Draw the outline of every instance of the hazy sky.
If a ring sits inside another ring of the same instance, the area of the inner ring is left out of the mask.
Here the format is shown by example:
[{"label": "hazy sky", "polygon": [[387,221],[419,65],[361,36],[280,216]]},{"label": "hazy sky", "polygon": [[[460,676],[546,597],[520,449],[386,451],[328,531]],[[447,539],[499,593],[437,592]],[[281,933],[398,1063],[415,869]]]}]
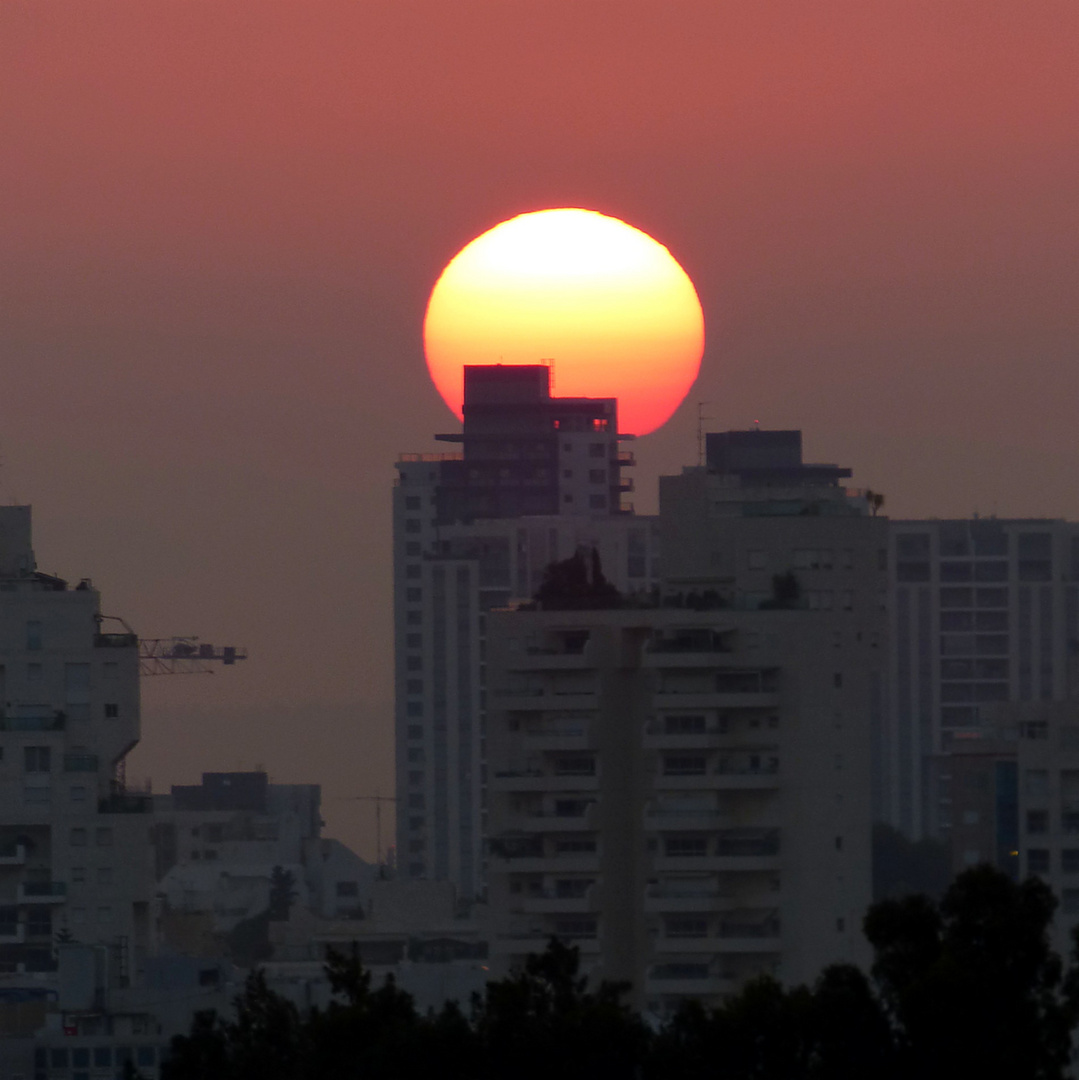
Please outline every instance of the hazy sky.
[{"label": "hazy sky", "polygon": [[[371,844],[371,807],[331,799],[391,789],[390,487],[397,453],[433,448],[431,433],[455,426],[427,379],[420,349],[424,303],[442,267],[462,245],[506,216],[550,206],[584,206],[623,218],[665,242],[697,283],[709,341],[694,400],[707,400],[711,426],[801,426],[811,458],[845,463],[900,516],[985,514],[1078,516],[1076,412],[1079,386],[1079,6],[1072,0],[912,0],[450,1],[2,0],[0,17],[0,497],[33,503],[42,569],[96,581],[109,613],[123,614],[144,637],[187,633],[251,648],[248,664],[211,677],[147,681],[142,744],[129,770],[163,787],[210,770],[265,765],[277,781],[323,782],[330,831]],[[653,502],[654,478],[694,459],[695,406],[687,404],[663,431],[638,443],[638,507]]]}]

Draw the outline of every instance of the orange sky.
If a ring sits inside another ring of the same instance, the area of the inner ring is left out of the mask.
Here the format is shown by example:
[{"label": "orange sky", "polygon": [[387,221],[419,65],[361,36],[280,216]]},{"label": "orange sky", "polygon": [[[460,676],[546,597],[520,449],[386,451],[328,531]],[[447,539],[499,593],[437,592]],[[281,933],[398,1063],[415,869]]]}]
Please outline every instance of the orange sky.
[{"label": "orange sky", "polygon": [[[432,448],[430,433],[454,426],[425,374],[420,340],[424,305],[439,271],[465,242],[510,215],[551,205],[589,205],[663,238],[693,279],[705,310],[708,344],[697,390],[716,426],[802,426],[810,455],[847,464],[899,514],[1079,514],[1074,413],[1079,390],[1079,202],[1078,6],[1073,2],[744,0],[498,2],[261,0],[5,0],[0,7],[0,340],[6,379],[0,406],[0,494],[35,502],[42,567],[100,583],[109,613],[122,613],[144,634],[194,633],[251,647],[247,668],[201,680],[159,680],[148,688],[144,746],[132,766],[167,784],[206,769],[263,763],[280,779],[321,780],[332,794],[390,786],[389,486],[396,452]],[[639,491],[695,455],[693,403],[637,447]]]}]

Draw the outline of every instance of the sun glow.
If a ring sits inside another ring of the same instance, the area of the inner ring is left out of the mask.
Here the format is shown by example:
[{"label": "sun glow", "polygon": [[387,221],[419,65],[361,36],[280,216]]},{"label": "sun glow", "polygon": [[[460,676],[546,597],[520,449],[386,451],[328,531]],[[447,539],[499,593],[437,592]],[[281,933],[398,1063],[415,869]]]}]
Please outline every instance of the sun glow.
[{"label": "sun glow", "polygon": [[643,435],[661,426],[681,403],[698,373],[704,342],[703,314],[693,283],[667,249],[645,233],[617,219],[584,209],[554,209],[520,215],[489,230],[462,249],[443,271],[430,297],[424,325],[425,352],[431,377],[448,406],[461,417],[464,364],[553,364],[553,392],[559,396],[618,397],[620,430]]}]

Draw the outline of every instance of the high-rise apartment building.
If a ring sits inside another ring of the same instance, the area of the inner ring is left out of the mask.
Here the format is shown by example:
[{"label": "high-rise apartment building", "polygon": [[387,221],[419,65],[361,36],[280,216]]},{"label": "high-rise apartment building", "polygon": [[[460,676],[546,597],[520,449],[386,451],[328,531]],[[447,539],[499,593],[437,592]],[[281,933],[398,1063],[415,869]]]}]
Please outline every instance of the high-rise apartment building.
[{"label": "high-rise apartment building", "polygon": [[72,588],[65,581],[36,571],[32,549],[30,507],[0,507],[0,958],[0,971],[12,987],[22,978],[56,971],[56,939],[99,947],[107,968],[107,985],[120,989],[136,982],[152,942],[153,855],[150,840],[151,796],[124,788],[124,760],[139,739],[138,643],[134,634],[102,621],[98,594],[87,579]]},{"label": "high-rise apartment building", "polygon": [[839,486],[847,470],[801,463],[800,433],[751,431],[709,436],[707,464],[660,480],[664,571],[658,601],[600,611],[516,610],[489,615],[490,894],[495,924],[495,950],[506,964],[519,960],[553,933],[577,943],[596,976],[631,980],[636,1005],[663,1015],[687,997],[716,1001],[754,975],[769,971],[791,981],[811,980],[828,961],[863,959],[859,923],[871,896],[871,746],[887,702],[886,520],[871,516],[865,495]]},{"label": "high-rise apartment building", "polygon": [[438,438],[462,444],[460,453],[401,456],[394,496],[395,695],[398,869],[407,878],[453,881],[464,899],[483,893],[485,779],[484,721],[488,611],[533,595],[547,566],[585,547],[599,552],[606,576],[622,591],[647,591],[654,582],[657,565],[655,519],[635,517],[621,496],[632,487],[621,472],[634,461],[620,446],[615,399],[555,398],[549,392],[549,369],[542,365],[466,367],[463,432]]},{"label": "high-rise apartment building", "polygon": [[881,775],[877,815],[913,837],[946,837],[954,824],[951,755],[957,744],[983,735],[985,714],[1000,703],[1057,702],[1079,692],[1075,663],[1079,650],[1079,524],[1059,520],[975,519],[963,520],[892,520],[890,540],[893,708],[880,742]]}]

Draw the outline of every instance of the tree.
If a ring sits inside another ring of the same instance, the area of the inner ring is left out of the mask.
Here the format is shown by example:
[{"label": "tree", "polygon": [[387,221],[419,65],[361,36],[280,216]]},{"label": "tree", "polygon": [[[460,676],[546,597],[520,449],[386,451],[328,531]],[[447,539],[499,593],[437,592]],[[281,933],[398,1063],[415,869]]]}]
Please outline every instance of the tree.
[{"label": "tree", "polygon": [[587,557],[584,549],[580,549],[568,559],[549,564],[534,598],[545,610],[589,610],[618,607],[621,603],[621,594],[606,578],[602,570],[600,557],[597,549],[593,548]]},{"label": "tree", "polygon": [[629,985],[605,981],[594,991],[587,990],[587,979],[579,975],[579,950],[552,938],[543,954],[528,956],[523,972],[488,985],[484,999],[475,1001],[475,1027],[484,1057],[483,1076],[496,1080],[513,1075],[520,1080],[593,1080],[597,1076],[616,1078],[635,1076],[648,1048],[648,1031],[640,1020],[621,1001]]},{"label": "tree", "polygon": [[1074,970],[1066,979],[1061,961],[1050,948],[1048,933],[1056,902],[1047,884],[1033,878],[1017,884],[999,870],[986,865],[960,873],[938,904],[921,895],[876,903],[865,917],[864,930],[876,953],[873,974],[898,1034],[900,1074],[933,1080],[965,1076],[1019,1080],[1055,1080],[1064,1077],[1070,1055],[1070,1032],[1079,1016],[1079,988]]}]

